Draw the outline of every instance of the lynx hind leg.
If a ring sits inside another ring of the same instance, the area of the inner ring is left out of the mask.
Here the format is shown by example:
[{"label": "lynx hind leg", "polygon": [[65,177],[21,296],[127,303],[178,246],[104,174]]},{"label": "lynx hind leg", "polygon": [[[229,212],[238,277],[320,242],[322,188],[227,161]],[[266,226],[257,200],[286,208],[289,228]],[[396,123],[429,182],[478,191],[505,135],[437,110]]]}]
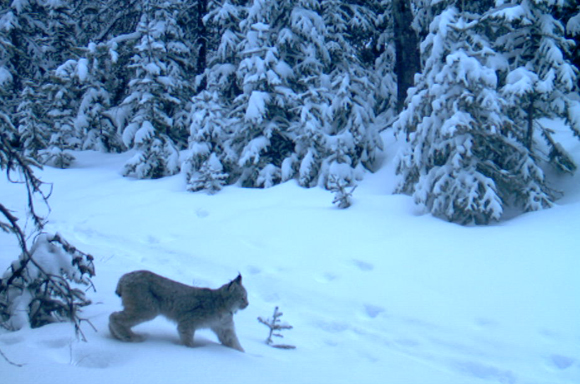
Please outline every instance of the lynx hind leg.
[{"label": "lynx hind leg", "polygon": [[144,337],[133,332],[131,328],[143,322],[151,320],[156,317],[156,313],[138,312],[130,312],[125,310],[120,312],[115,312],[110,315],[109,322],[109,328],[112,335],[116,338],[122,341],[135,342],[139,342],[144,340]]},{"label": "lynx hind leg", "polygon": [[212,327],[212,331],[217,335],[218,339],[223,345],[237,350],[241,352],[245,352],[239,341],[234,329],[233,324],[230,326],[220,326]]}]

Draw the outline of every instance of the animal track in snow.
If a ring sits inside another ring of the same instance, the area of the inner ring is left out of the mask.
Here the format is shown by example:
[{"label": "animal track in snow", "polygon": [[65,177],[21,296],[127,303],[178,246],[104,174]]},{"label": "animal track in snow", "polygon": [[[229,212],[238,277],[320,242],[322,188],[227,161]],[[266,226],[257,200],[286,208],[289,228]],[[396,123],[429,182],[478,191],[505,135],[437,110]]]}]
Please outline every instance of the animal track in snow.
[{"label": "animal track in snow", "polygon": [[112,366],[119,365],[121,359],[119,355],[103,350],[84,348],[77,350],[73,350],[71,358],[71,364],[79,367],[103,369]]},{"label": "animal track in snow", "polygon": [[345,331],[349,329],[350,327],[347,323],[335,321],[319,321],[317,324],[318,327],[323,330],[330,333],[340,333]]},{"label": "animal track in snow", "polygon": [[204,209],[200,208],[195,211],[197,217],[200,218],[205,218],[209,216],[209,211],[208,211]]},{"label": "animal track in snow", "polygon": [[477,318],[476,320],[475,318],[475,323],[478,328],[486,329],[495,327],[499,324],[496,321],[488,318]]},{"label": "animal track in snow", "polygon": [[0,343],[6,345],[12,345],[20,343],[24,341],[24,340],[22,337],[18,336],[7,336],[5,337],[1,337],[0,339]]},{"label": "animal track in snow", "polygon": [[357,266],[359,270],[366,272],[370,272],[370,271],[374,270],[374,265],[372,264],[361,260],[353,259],[352,262]]},{"label": "animal track in snow", "polygon": [[576,361],[575,359],[567,356],[556,354],[552,354],[549,359],[550,364],[559,370],[563,370],[567,369],[573,365]]},{"label": "animal track in snow", "polygon": [[421,342],[417,340],[409,338],[398,338],[394,340],[393,340],[396,345],[400,347],[409,348],[415,348],[420,346]]},{"label": "animal track in snow", "polygon": [[249,274],[254,275],[260,274],[262,272],[261,268],[252,265],[248,265],[246,268]]},{"label": "animal track in snow", "polygon": [[64,338],[60,337],[62,338],[57,338],[39,341],[38,344],[42,345],[42,346],[54,349],[62,348],[71,344],[72,340],[69,338]]},{"label": "animal track in snow", "polygon": [[375,318],[385,311],[386,310],[382,307],[370,304],[365,304],[364,306],[365,312],[367,316],[374,319]]},{"label": "animal track in snow", "polygon": [[517,382],[517,380],[513,372],[508,370],[503,370],[490,365],[486,365],[478,362],[470,361],[455,361],[452,365],[461,373],[481,379],[486,380],[493,380],[502,384],[513,384]]},{"label": "animal track in snow", "polygon": [[315,278],[316,281],[322,283],[328,283],[333,281],[337,279],[337,275],[334,274],[329,272],[326,272],[320,276]]}]

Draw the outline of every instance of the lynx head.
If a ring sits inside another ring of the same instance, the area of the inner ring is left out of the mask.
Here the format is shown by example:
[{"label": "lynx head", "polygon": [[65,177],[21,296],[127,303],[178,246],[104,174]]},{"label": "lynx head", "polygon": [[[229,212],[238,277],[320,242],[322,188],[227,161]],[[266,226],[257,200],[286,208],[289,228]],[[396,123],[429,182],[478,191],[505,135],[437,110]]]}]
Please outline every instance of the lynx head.
[{"label": "lynx head", "polygon": [[231,307],[231,311],[235,312],[240,309],[245,309],[249,304],[247,296],[247,292],[242,283],[242,277],[240,273],[237,278],[233,280],[225,286],[226,291],[227,295],[227,300]]}]

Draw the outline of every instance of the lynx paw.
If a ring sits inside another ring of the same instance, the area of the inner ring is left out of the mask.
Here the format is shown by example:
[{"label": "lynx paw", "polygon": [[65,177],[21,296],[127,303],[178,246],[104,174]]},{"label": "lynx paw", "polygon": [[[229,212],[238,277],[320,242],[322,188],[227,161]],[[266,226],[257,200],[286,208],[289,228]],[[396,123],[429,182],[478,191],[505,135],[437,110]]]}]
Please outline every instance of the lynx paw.
[{"label": "lynx paw", "polygon": [[182,339],[182,344],[187,347],[189,348],[193,348],[195,347],[193,341],[183,341]]},{"label": "lynx paw", "polygon": [[130,335],[127,341],[132,342],[143,342],[145,339],[146,338],[142,335],[136,334],[132,334],[134,335]]},{"label": "lynx paw", "polygon": [[110,332],[113,337],[119,340],[126,342],[141,342],[145,340],[145,337],[141,335],[137,334],[131,332],[131,333],[120,332],[113,327],[110,327]]}]

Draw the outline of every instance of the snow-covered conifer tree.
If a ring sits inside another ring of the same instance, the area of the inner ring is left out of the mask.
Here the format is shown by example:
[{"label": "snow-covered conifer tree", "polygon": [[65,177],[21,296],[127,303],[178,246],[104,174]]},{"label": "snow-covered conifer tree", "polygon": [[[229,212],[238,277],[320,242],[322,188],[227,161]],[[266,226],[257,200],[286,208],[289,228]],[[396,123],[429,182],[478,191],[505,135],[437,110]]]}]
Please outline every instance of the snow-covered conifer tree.
[{"label": "snow-covered conifer tree", "polygon": [[[580,49],[578,49],[580,46],[580,3],[575,4],[571,1],[562,11],[563,14],[569,18],[566,21],[566,29],[567,35],[573,38],[577,49],[573,49],[571,53],[570,51],[572,61],[576,67],[580,70]],[[577,78],[577,85],[580,89],[580,75]]]},{"label": "snow-covered conifer tree", "polygon": [[49,146],[50,130],[47,120],[44,116],[43,103],[43,96],[39,94],[39,87],[29,81],[19,96],[20,102],[17,108],[16,119],[18,132],[25,157],[31,157],[37,161],[41,161],[39,153]]},{"label": "snow-covered conifer tree", "polygon": [[330,125],[332,119],[331,112],[331,105],[333,98],[330,72],[333,64],[327,39],[328,29],[324,19],[323,6],[320,2],[309,0],[298,1],[292,11],[290,25],[279,40],[284,45],[293,50],[291,57],[295,75],[295,82],[298,92],[297,108],[298,114],[290,126],[295,138],[295,152],[293,156],[288,158],[282,169],[282,179],[287,180],[293,177],[297,177],[299,184],[305,187],[311,187],[325,182],[321,179],[322,164],[329,155],[328,140],[328,134],[331,130]]},{"label": "snow-covered conifer tree", "polygon": [[509,123],[503,112],[505,102],[497,91],[498,83],[496,68],[504,65],[500,56],[493,52],[485,36],[481,34],[483,28],[477,15],[461,12],[451,5],[431,22],[430,33],[422,45],[422,53],[426,59],[424,71],[418,79],[418,84],[410,90],[407,105],[396,124],[402,136],[409,135],[408,143],[399,157],[397,172],[403,176],[398,192],[413,194],[415,201],[437,216],[463,224],[473,223],[480,224],[499,219],[514,190],[536,188],[536,170],[527,151],[521,144],[503,134]]},{"label": "snow-covered conifer tree", "polygon": [[46,73],[51,69],[46,58],[44,40],[46,39],[48,12],[44,2],[36,0],[15,0],[0,9],[0,31],[2,51],[1,65],[10,72],[13,82],[14,89],[18,93],[23,90],[25,80],[34,80],[39,82]]},{"label": "snow-covered conifer tree", "polygon": [[178,150],[177,146],[184,136],[182,129],[176,122],[177,115],[184,107],[182,88],[187,86],[185,74],[178,62],[189,54],[187,46],[181,42],[180,30],[174,19],[174,3],[150,0],[145,2],[142,16],[137,28],[140,38],[135,47],[135,54],[130,67],[134,70],[134,76],[129,83],[129,94],[122,103],[129,117],[129,122],[123,130],[123,140],[126,146],[134,146],[139,152],[127,163],[123,172],[126,176],[132,174],[139,178],[158,178],[179,172]]},{"label": "snow-covered conifer tree", "polygon": [[10,34],[15,18],[13,12],[6,10],[4,12],[0,11],[0,97],[3,101],[0,105],[0,113],[2,120],[8,120],[12,123],[13,107],[16,101],[12,100],[14,94],[17,92],[15,84],[15,71],[14,66],[11,60],[14,54],[15,48],[11,41]]},{"label": "snow-covered conifer tree", "polygon": [[52,165],[61,168],[68,168],[74,159],[69,150],[81,149],[81,134],[75,129],[74,118],[78,109],[82,75],[77,70],[77,60],[70,59],[51,72],[44,82],[41,88],[45,99],[43,106],[49,123],[50,134],[49,147],[41,152],[42,163]]},{"label": "snow-covered conifer tree", "polygon": [[237,82],[235,72],[240,60],[239,52],[241,48],[240,44],[243,37],[240,27],[240,22],[246,18],[248,0],[209,0],[207,14],[203,18],[206,31],[207,44],[206,69],[195,82],[206,85],[206,90],[220,94],[219,99],[226,103],[231,102],[240,92]]},{"label": "snow-covered conifer tree", "polygon": [[490,17],[496,22],[499,36],[496,41],[496,50],[501,51],[510,61],[502,90],[502,94],[507,102],[505,110],[511,121],[510,127],[506,129],[506,135],[523,144],[530,154],[528,177],[535,180],[536,185],[529,192],[518,194],[518,201],[526,211],[549,207],[557,196],[548,186],[543,172],[540,168],[542,161],[546,160],[559,170],[572,173],[577,167],[570,155],[564,149],[551,130],[542,125],[540,118],[561,118],[565,120],[575,135],[580,138],[580,103],[574,95],[577,91],[578,71],[567,59],[567,54],[575,44],[564,37],[565,26],[552,15],[553,7],[561,7],[563,3],[550,0],[523,0],[518,2],[509,2],[492,13]]},{"label": "snow-covered conifer tree", "polygon": [[[294,154],[288,157],[282,171],[283,181],[295,176],[302,186],[322,185],[329,189],[329,177],[338,178],[344,182],[351,183],[363,167],[373,168],[376,152],[383,145],[375,125],[374,109],[378,106],[373,95],[386,96],[372,70],[373,60],[363,64],[363,50],[379,38],[375,31],[373,2],[365,3],[329,1],[321,3],[309,0],[296,2],[291,15],[290,26],[284,30],[279,41],[290,48],[290,61],[294,70],[294,86],[298,91],[297,109],[298,113],[290,125],[295,145]],[[381,100],[379,108],[381,112],[386,111],[388,103]]]},{"label": "snow-covered conifer tree", "polygon": [[110,91],[106,86],[113,82],[107,80],[108,75],[114,71],[116,52],[111,50],[109,44],[98,44],[90,43],[86,51],[86,57],[79,59],[76,64],[76,70],[81,80],[81,91],[82,95],[75,119],[75,128],[81,133],[83,149],[93,149],[105,152],[114,152],[124,150],[124,145],[111,116],[112,101]]},{"label": "snow-covered conifer tree", "polygon": [[[376,16],[375,24],[380,32],[376,40],[376,47],[378,54],[375,60],[374,66],[377,78],[377,84],[375,85],[376,113],[379,115],[376,120],[381,120],[388,124],[395,118],[397,110],[397,94],[398,90],[395,70],[396,62],[396,47],[394,43],[395,36],[394,21],[392,7],[392,0],[381,0],[379,10]],[[407,25],[407,26],[414,34],[415,32],[411,26]]]},{"label": "snow-covered conifer tree", "polygon": [[326,39],[332,65],[328,71],[332,97],[327,116],[325,147],[328,153],[321,165],[321,183],[328,187],[328,177],[352,182],[364,168],[373,169],[378,151],[382,150],[382,142],[375,124],[374,74],[362,62],[360,48],[374,33],[373,14],[368,6],[362,5],[357,2],[345,2],[332,0],[323,3],[323,18],[327,29]]},{"label": "snow-covered conifer tree", "polygon": [[[215,157],[206,168],[205,173],[210,169],[219,169],[220,174],[223,170],[223,166],[219,158],[226,160],[230,157],[236,157],[232,154],[228,144],[231,131],[227,117],[218,97],[217,92],[204,91],[193,98],[190,132],[190,141],[188,155],[183,164],[182,169],[185,174],[187,182],[190,186],[190,190],[199,190],[204,183],[199,183],[198,179],[201,175],[198,174],[209,159],[213,156]],[[222,182],[225,184],[226,178],[221,178]]]},{"label": "snow-covered conifer tree", "polygon": [[234,99],[232,107],[232,117],[235,130],[232,139],[232,146],[238,155],[239,181],[245,187],[266,187],[281,182],[281,166],[285,159],[293,154],[293,143],[288,131],[295,95],[290,83],[294,74],[292,69],[285,60],[285,54],[276,43],[276,38],[280,30],[287,22],[290,10],[288,1],[272,2],[261,0],[255,0],[248,9],[248,15],[241,23],[243,38],[240,51],[241,59],[236,73],[242,93]]},{"label": "snow-covered conifer tree", "polygon": [[73,7],[73,1],[69,0],[53,0],[42,2],[46,10],[46,37],[42,37],[43,51],[43,56],[47,62],[50,68],[54,68],[67,60],[76,57],[72,53],[73,48],[77,48],[77,35],[76,22]]},{"label": "snow-covered conifer tree", "polygon": [[[238,182],[243,186],[266,187],[294,178],[303,186],[325,185],[330,173],[351,183],[364,167],[373,168],[377,153],[382,144],[374,123],[376,80],[372,66],[374,59],[363,53],[377,38],[372,10],[375,3],[363,5],[356,1],[344,3],[339,1],[291,0],[276,2],[257,0],[252,2],[224,0],[208,2],[208,14],[204,19],[209,31],[218,31],[219,41],[210,41],[208,52],[208,68],[197,83],[205,83],[206,94],[195,98],[191,116],[205,116],[207,127],[223,126],[223,121],[227,118],[229,130],[212,138],[207,134],[196,136],[200,129],[192,130],[190,145],[192,157],[186,161],[196,173],[212,152],[216,154],[228,175],[228,183]],[[206,108],[220,113],[195,112]],[[195,159],[196,153],[204,153],[201,158]],[[342,22],[336,26],[337,18]]]},{"label": "snow-covered conifer tree", "polygon": [[30,249],[20,255],[3,275],[0,281],[0,326],[6,329],[14,331],[28,325],[34,329],[54,322],[69,321],[73,322],[77,331],[81,333],[80,328],[80,309],[92,302],[86,297],[84,289],[78,289],[83,286],[92,286],[91,278],[95,273],[92,256],[77,250],[57,234],[53,235],[43,233],[38,235]]},{"label": "snow-covered conifer tree", "polygon": [[[4,206],[0,201],[0,230],[15,236],[21,253],[0,278],[0,327],[15,330],[27,325],[37,327],[53,322],[67,319],[72,321],[81,337],[79,308],[90,303],[83,290],[77,288],[71,283],[91,284],[89,277],[94,275],[93,257],[79,251],[60,236],[41,233],[47,221],[39,212],[38,203],[48,205],[50,190],[34,173],[33,168],[41,166],[34,158],[26,156],[19,148],[15,148],[17,128],[0,112],[0,168],[6,176],[7,180],[21,185],[27,198],[27,207],[23,213],[24,225],[19,220],[17,207]],[[34,239],[30,248],[28,239]]]},{"label": "snow-covered conifer tree", "polygon": [[212,152],[208,159],[205,160],[197,173],[188,179],[189,189],[191,191],[197,191],[204,190],[210,194],[214,194],[221,190],[226,183],[227,182],[228,174],[224,172],[224,168],[216,154]]},{"label": "snow-covered conifer tree", "polygon": [[[240,61],[239,53],[242,36],[239,23],[246,17],[246,0],[209,0],[207,6],[207,14],[202,17],[204,25],[201,29],[206,32],[205,38],[207,61],[205,70],[197,76],[196,82],[202,90],[193,98],[190,106],[189,127],[189,149],[182,166],[188,185],[188,189],[194,191],[210,187],[209,193],[217,192],[212,183],[206,183],[214,169],[219,169],[219,176],[217,180],[220,185],[235,181],[239,175],[237,162],[238,154],[231,148],[232,122],[229,117],[233,100],[240,92],[237,82],[236,69]],[[210,160],[213,154],[214,159]]]}]

